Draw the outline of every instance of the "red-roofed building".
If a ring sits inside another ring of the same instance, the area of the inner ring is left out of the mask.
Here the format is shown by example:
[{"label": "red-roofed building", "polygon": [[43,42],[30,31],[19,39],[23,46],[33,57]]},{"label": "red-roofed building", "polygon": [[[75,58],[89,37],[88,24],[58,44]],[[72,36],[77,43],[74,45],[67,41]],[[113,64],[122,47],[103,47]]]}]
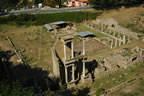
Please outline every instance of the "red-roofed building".
[{"label": "red-roofed building", "polygon": [[68,0],[67,5],[69,7],[81,7],[89,5],[88,4],[88,0]]}]

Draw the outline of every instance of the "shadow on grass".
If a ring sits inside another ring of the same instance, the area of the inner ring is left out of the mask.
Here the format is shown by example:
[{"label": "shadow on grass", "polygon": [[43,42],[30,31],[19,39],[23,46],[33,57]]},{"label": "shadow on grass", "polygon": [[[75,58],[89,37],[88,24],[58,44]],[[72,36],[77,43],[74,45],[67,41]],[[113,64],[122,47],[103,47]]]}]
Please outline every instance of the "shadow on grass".
[{"label": "shadow on grass", "polygon": [[0,80],[8,80],[10,84],[11,83],[17,81],[18,81],[25,87],[27,87],[32,88],[35,93],[39,93],[43,92],[47,90],[55,90],[59,89],[59,79],[54,77],[49,77],[49,72],[37,67],[38,68],[32,68],[31,66],[22,64],[13,64],[15,63],[10,61],[10,58],[11,60],[12,56],[17,55],[9,50],[6,51],[0,50]]}]

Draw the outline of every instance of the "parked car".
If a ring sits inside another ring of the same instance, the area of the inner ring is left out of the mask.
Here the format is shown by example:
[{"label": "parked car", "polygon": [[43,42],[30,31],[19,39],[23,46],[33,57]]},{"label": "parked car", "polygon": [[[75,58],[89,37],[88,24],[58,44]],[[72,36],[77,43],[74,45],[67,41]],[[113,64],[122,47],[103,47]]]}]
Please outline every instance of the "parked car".
[{"label": "parked car", "polygon": [[0,15],[5,15],[9,13],[7,9],[1,9],[0,11]]}]

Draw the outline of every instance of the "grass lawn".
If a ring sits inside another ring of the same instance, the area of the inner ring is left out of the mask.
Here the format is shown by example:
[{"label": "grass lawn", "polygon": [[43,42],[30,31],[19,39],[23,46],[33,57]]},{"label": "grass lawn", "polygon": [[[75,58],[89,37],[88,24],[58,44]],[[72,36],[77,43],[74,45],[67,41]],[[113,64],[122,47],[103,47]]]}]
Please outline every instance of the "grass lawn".
[{"label": "grass lawn", "polygon": [[[15,45],[16,47],[19,51],[24,50],[24,52],[22,52],[22,54],[25,59],[30,66],[38,67],[47,69],[48,70],[52,70],[52,65],[51,52],[51,48],[53,45],[55,39],[51,37],[52,35],[52,33],[47,32],[44,28],[43,26],[31,26],[27,27],[23,26],[20,27],[11,25],[0,25],[0,49],[3,50],[10,50],[14,52],[14,50],[8,41],[8,40],[5,39],[6,36],[9,36]],[[15,55],[14,61],[16,61],[18,59]]]},{"label": "grass lawn", "polygon": [[133,79],[135,75],[136,77],[137,74],[141,74],[144,73],[144,65],[142,64],[137,64],[137,65],[129,67],[130,68],[125,69],[121,69],[113,73],[111,73],[109,77],[107,76],[97,79],[95,81],[92,85],[92,89],[95,90],[100,89],[98,88],[102,88],[107,89],[115,86],[127,80]]},{"label": "grass lawn", "polygon": [[[136,82],[131,84],[132,85],[128,85],[123,88],[121,88],[118,90],[110,94],[112,96],[143,96],[144,92],[144,80],[143,79],[141,80]],[[129,92],[125,92],[126,89],[127,91],[127,89],[131,90]]]}]

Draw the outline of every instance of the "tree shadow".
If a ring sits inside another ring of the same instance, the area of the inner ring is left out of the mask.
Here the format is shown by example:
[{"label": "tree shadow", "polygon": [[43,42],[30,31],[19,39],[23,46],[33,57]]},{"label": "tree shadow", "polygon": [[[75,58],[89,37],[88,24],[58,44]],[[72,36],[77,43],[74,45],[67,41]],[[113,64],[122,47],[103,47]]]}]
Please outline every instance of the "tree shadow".
[{"label": "tree shadow", "polygon": [[82,71],[83,70],[82,67],[83,69],[82,60],[78,60],[80,61],[75,62],[76,68],[75,73],[75,77],[78,78],[75,83],[76,84],[78,84],[81,79]]},{"label": "tree shadow", "polygon": [[94,75],[95,70],[98,66],[98,62],[94,59],[93,61],[87,62],[86,63],[86,68],[88,69],[88,73],[86,74],[90,73],[91,74],[91,78],[94,83],[95,76]]},{"label": "tree shadow", "polygon": [[10,79],[8,80],[12,79],[9,77],[12,75],[9,69],[9,68],[12,64],[13,63],[9,61],[11,57],[15,55],[15,53],[13,53],[9,50],[5,51],[1,51],[0,49],[0,77],[1,81],[4,77],[4,79]]},{"label": "tree shadow", "polygon": [[88,96],[89,91],[90,92],[89,88],[85,88],[81,90],[78,90],[78,92],[77,96]]},{"label": "tree shadow", "polygon": [[87,88],[79,89],[69,89],[59,92],[59,95],[62,96],[90,96],[88,94],[90,91],[90,89],[86,87]]},{"label": "tree shadow", "polygon": [[49,72],[41,69],[41,68],[36,67],[32,68],[33,67],[29,66],[29,64],[26,65],[22,64],[13,64],[15,63],[10,61],[11,57],[15,55],[15,53],[14,53],[9,50],[6,51],[0,50],[0,80],[8,80],[10,82],[14,82],[18,80],[24,87],[28,87],[32,88],[35,93],[40,93],[50,89],[51,90],[55,90],[59,89],[59,83],[58,85],[59,78],[51,77],[47,76],[49,75]]}]

